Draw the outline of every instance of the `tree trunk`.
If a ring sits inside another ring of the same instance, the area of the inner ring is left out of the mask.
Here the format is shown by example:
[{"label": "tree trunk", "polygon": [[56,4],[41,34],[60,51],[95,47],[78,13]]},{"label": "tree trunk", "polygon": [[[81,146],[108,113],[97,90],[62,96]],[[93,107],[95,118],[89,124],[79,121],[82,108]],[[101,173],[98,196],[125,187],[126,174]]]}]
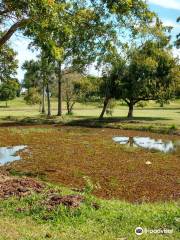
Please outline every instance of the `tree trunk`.
[{"label": "tree trunk", "polygon": [[67,112],[68,115],[70,115],[70,105],[68,100],[66,99]]},{"label": "tree trunk", "polygon": [[47,89],[46,87],[47,95],[47,99],[48,107],[48,111],[47,115],[50,116],[51,116],[51,110],[50,97],[49,84],[48,82],[47,84]]},{"label": "tree trunk", "polygon": [[8,106],[8,102],[6,100],[6,109]]},{"label": "tree trunk", "polygon": [[59,63],[58,76],[58,111],[57,116],[62,116],[62,74],[61,67],[61,63]]},{"label": "tree trunk", "polygon": [[131,100],[128,105],[129,107],[128,117],[129,119],[132,118],[133,118],[133,116],[134,104]]},{"label": "tree trunk", "polygon": [[104,103],[102,111],[99,117],[99,119],[103,119],[104,114],[105,112],[110,99],[109,97],[106,97],[104,101]]},{"label": "tree trunk", "polygon": [[11,37],[19,28],[24,26],[30,21],[27,19],[23,19],[19,22],[17,22],[12,25],[9,29],[0,39],[0,48],[2,48],[2,47]]},{"label": "tree trunk", "polygon": [[75,102],[73,102],[70,107],[70,114],[72,114],[74,105],[75,105]]},{"label": "tree trunk", "polygon": [[42,95],[42,113],[45,114],[45,83],[43,80],[43,84]]}]

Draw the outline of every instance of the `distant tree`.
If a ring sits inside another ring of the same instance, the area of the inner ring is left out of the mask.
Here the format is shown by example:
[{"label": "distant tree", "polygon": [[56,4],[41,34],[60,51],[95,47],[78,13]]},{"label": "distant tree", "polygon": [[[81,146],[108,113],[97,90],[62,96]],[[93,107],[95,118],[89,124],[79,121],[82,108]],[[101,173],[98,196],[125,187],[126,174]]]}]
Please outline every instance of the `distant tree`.
[{"label": "distant tree", "polygon": [[101,79],[100,77],[90,76],[92,75],[87,75],[86,77],[82,79],[83,80],[79,82],[79,86],[81,89],[82,94],[81,95],[80,100],[82,103],[91,102],[96,102],[100,100],[100,94],[99,96],[100,88]]},{"label": "distant tree", "polygon": [[119,81],[119,89],[120,97],[128,104],[129,108],[128,117],[131,118],[133,117],[133,111],[134,105],[141,101],[145,101],[154,100],[166,102],[174,97],[177,81],[180,76],[179,66],[176,59],[172,55],[171,51],[166,44],[158,42],[152,41],[148,41],[140,47],[134,50],[129,54],[128,65],[126,65],[126,70],[122,76]]},{"label": "distant tree", "polygon": [[18,82],[17,81],[17,80],[12,79],[7,81],[6,81],[1,84],[0,85],[0,99],[1,101],[5,101],[6,103],[6,107],[8,106],[7,103],[9,100],[13,100],[17,96],[20,86]]},{"label": "distant tree", "polygon": [[31,105],[40,104],[41,102],[41,98],[39,93],[37,89],[34,87],[35,88],[30,88],[27,92],[24,98],[24,100],[25,100],[27,104]]},{"label": "distant tree", "polygon": [[86,90],[84,86],[85,82],[87,82],[87,81],[86,77],[81,74],[77,72],[72,73],[64,74],[62,78],[62,99],[65,101],[68,115],[72,114],[75,103],[82,100],[82,99],[85,94]]},{"label": "distant tree", "polygon": [[[51,83],[56,81],[55,75],[55,71],[54,64],[47,58],[43,54],[42,52],[37,61],[32,60],[30,61],[26,61],[23,65],[23,70],[25,70],[24,79],[22,85],[22,86],[26,88],[29,92],[30,90],[35,88],[38,93],[41,93],[42,97],[41,103],[42,105],[41,113],[45,113],[45,99],[47,95],[47,99],[48,109],[47,113],[50,117],[51,113],[51,108],[50,99],[51,95],[50,90]],[[30,95],[32,94],[32,90],[31,91]],[[28,97],[28,92],[27,95]]]},{"label": "distant tree", "polygon": [[28,61],[26,60],[23,64],[21,69],[25,71],[24,78],[22,83],[22,87],[26,89],[27,89],[28,92],[30,88],[40,88],[41,84],[40,68],[39,63],[38,61],[32,60]]}]

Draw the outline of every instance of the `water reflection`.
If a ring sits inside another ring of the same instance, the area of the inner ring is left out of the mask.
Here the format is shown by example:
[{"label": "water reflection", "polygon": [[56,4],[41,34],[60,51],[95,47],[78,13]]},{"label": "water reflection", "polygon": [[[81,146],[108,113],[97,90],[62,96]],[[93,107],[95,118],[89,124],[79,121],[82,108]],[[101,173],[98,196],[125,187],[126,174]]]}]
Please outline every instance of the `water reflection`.
[{"label": "water reflection", "polygon": [[21,156],[16,155],[17,152],[26,148],[26,146],[25,145],[21,145],[21,146],[5,147],[0,147],[0,165],[4,165],[4,164],[18,160],[22,159],[19,157]]},{"label": "water reflection", "polygon": [[176,149],[177,151],[178,143],[176,145],[176,142],[170,141],[156,140],[149,137],[125,137],[121,136],[123,137],[114,137],[113,140],[118,143],[120,144],[127,145],[131,147],[141,147],[150,150],[157,150],[165,153],[174,152]]}]

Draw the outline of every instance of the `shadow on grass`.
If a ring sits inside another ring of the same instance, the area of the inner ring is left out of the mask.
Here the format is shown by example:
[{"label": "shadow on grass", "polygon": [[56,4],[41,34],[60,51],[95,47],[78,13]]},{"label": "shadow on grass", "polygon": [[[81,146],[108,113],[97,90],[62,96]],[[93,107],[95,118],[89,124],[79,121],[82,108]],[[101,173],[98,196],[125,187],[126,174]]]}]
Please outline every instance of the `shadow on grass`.
[{"label": "shadow on grass", "polygon": [[63,119],[58,118],[58,122],[56,116],[50,116],[50,117],[43,115],[35,117],[28,117],[20,118],[9,116],[0,119],[3,121],[0,124],[0,126],[4,127],[19,126],[27,126],[44,125],[48,125],[59,123],[63,123]]},{"label": "shadow on grass", "polygon": [[98,126],[96,127],[104,126],[104,124],[109,123],[136,123],[153,122],[159,120],[161,121],[166,120],[172,120],[168,118],[158,117],[135,117],[131,119],[129,119],[126,117],[106,117],[100,120],[101,119],[93,117],[77,116],[72,116],[63,118],[63,117],[52,116],[48,117],[44,115],[39,115],[41,116],[33,117],[29,117],[19,118],[11,116],[8,116],[0,119],[3,121],[0,125],[1,126],[14,126],[18,125],[22,126],[29,125],[33,125],[54,124],[60,124],[72,126]]},{"label": "shadow on grass", "polygon": [[167,118],[157,117],[136,117],[132,119],[129,119],[125,117],[107,117],[101,120],[97,118],[92,117],[76,116],[66,117],[68,116],[60,117],[55,116],[49,117],[42,115],[35,117],[27,117],[19,119],[15,117],[10,117],[1,118],[4,122],[0,122],[0,127],[9,127],[38,126],[40,127],[44,125],[49,125],[57,127],[61,126],[68,127],[68,126],[75,127],[101,128],[112,128],[127,130],[148,131],[150,132],[166,134],[180,135],[179,130],[174,127],[170,127],[161,123],[155,125],[154,121],[161,120],[161,121],[166,120],[171,120]]},{"label": "shadow on grass", "polygon": [[1,104],[0,109],[2,108],[3,109],[8,109],[10,107],[8,106],[2,106]]},{"label": "shadow on grass", "polygon": [[176,107],[171,107],[173,108],[168,107],[170,108],[164,107],[143,107],[145,108],[136,107],[136,110],[144,110],[142,111],[149,110],[147,111],[152,110],[164,110],[162,111],[169,110],[180,110],[180,108]]},{"label": "shadow on grass", "polygon": [[140,123],[145,121],[150,122],[156,121],[158,120],[163,121],[170,120],[172,119],[161,117],[135,117],[131,119],[129,119],[126,117],[106,117],[102,119],[91,117],[87,118],[83,116],[78,116],[77,119],[73,119],[67,123],[69,125],[74,124],[72,125],[78,124],[78,125],[82,124],[82,125],[90,123],[109,123],[119,123],[123,122],[130,123]]}]

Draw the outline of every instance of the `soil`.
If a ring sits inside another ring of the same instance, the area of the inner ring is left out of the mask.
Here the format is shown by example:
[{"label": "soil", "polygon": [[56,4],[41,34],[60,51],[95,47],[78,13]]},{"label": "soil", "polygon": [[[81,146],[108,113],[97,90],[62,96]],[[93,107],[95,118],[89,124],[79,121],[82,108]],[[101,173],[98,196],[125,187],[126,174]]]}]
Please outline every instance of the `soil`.
[{"label": "soil", "polygon": [[[85,185],[84,176],[88,176],[96,187],[93,192],[96,196],[108,199],[114,198],[139,203],[146,201],[147,202],[174,200],[179,199],[180,167],[179,161],[180,157],[180,153],[178,152],[171,154],[165,154],[158,152],[154,152],[143,149],[129,148],[120,145],[112,141],[112,137],[119,136],[130,136],[128,137],[138,136],[151,137],[155,139],[170,140],[178,140],[179,136],[163,135],[147,132],[120,130],[120,129],[68,127],[44,125],[44,126],[0,128],[0,146],[25,145],[29,147],[20,153],[22,160],[14,162],[3,167],[5,170],[17,172],[30,176],[40,176],[51,182],[62,184],[71,188],[75,188],[82,189]],[[146,162],[152,162],[148,166]]]},{"label": "soil", "polygon": [[1,173],[0,176],[0,199],[6,199],[13,196],[19,197],[23,197],[29,195],[33,192],[39,193],[43,191],[44,186],[43,184],[33,179],[29,178],[18,178],[6,175]]}]

